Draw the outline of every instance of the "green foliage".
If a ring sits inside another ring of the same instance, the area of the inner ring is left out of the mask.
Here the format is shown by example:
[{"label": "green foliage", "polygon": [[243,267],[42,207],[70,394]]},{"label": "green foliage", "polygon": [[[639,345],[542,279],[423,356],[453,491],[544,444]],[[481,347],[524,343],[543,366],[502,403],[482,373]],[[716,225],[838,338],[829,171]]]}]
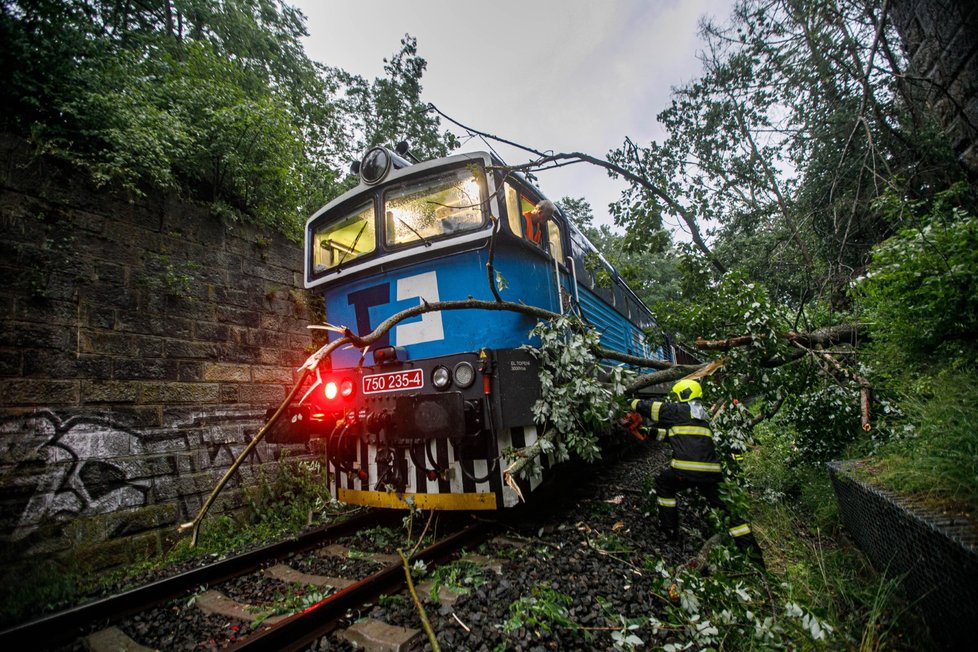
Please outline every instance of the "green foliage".
[{"label": "green foliage", "polygon": [[311,585],[307,586],[293,585],[293,590],[287,593],[277,592],[268,604],[252,609],[257,615],[250,625],[253,629],[257,628],[260,624],[270,617],[278,615],[290,615],[304,610],[324,600],[329,594],[321,592],[318,587]]},{"label": "green foliage", "polygon": [[317,462],[285,460],[274,474],[261,474],[257,485],[246,491],[247,511],[235,513],[226,513],[203,521],[196,548],[189,548],[189,538],[180,539],[163,557],[152,558],[109,572],[85,573],[86,564],[84,559],[47,560],[42,563],[31,563],[28,569],[15,564],[21,551],[4,548],[0,553],[0,559],[7,571],[17,573],[17,581],[2,584],[9,589],[0,592],[3,617],[20,620],[43,611],[65,608],[76,603],[88,593],[102,591],[101,587],[111,587],[117,592],[120,585],[127,585],[140,580],[141,573],[193,559],[216,558],[262,545],[277,538],[294,535],[315,522],[325,521],[338,513],[337,504],[328,499],[328,488]]},{"label": "green foliage", "polygon": [[[566,459],[571,452],[590,462],[599,458],[598,435],[608,427],[622,410],[621,404],[626,370],[621,367],[612,367],[605,374],[591,350],[598,345],[599,335],[595,330],[586,327],[575,317],[565,316],[550,322],[539,322],[529,334],[539,340],[539,345],[523,347],[540,363],[539,378],[541,386],[541,398],[536,401],[532,409],[535,421],[539,424],[547,424],[557,432],[556,453],[559,459]],[[599,376],[607,376],[604,383],[595,382]]]},{"label": "green foliage", "polygon": [[6,108],[0,123],[6,129],[32,138],[40,150],[60,157],[87,171],[98,186],[113,185],[139,195],[150,189],[176,191],[211,204],[216,215],[272,227],[296,238],[307,215],[348,186],[339,172],[369,144],[391,144],[405,137],[416,142],[416,151],[425,156],[445,153],[457,144],[453,137],[439,135],[439,119],[429,114],[420,99],[420,79],[425,67],[415,40],[407,36],[385,69],[389,76],[370,85],[363,80],[309,61],[299,40],[307,33],[300,11],[276,0],[228,0],[219,4],[189,0],[118,4],[99,0],[37,1],[4,2],[0,30],[6,46],[0,56],[0,95]]},{"label": "green foliage", "polygon": [[333,511],[333,505],[329,492],[329,484],[325,467],[317,460],[290,460],[282,458],[271,473],[262,468],[259,473],[259,481],[245,493],[250,518],[256,525],[280,529],[285,531],[299,528],[322,519]]},{"label": "green foliage", "polygon": [[[732,649],[744,649],[756,646],[763,649],[777,647],[789,634],[786,628],[792,626],[769,600],[757,582],[730,577],[737,571],[730,567],[731,559],[728,550],[717,548],[711,552],[711,562],[724,571],[703,577],[694,571],[669,569],[661,560],[647,563],[652,576],[652,592],[661,597],[662,611],[649,618],[650,624],[656,633],[665,630],[672,634],[672,640],[661,649],[672,652],[689,648],[703,649],[715,646],[722,640]],[[794,615],[796,609],[811,629],[809,644],[825,639],[831,632],[831,626],[795,605],[786,605],[785,615]],[[789,640],[802,640],[800,636]]]},{"label": "green foliage", "polygon": [[[521,627],[538,628],[548,632],[553,632],[554,628],[577,628],[578,626],[570,617],[569,608],[573,603],[571,596],[562,593],[553,589],[545,584],[531,587],[530,595],[518,599],[510,604],[509,610],[510,618],[502,625],[502,629],[506,634],[511,634]],[[588,633],[585,638],[590,638]]]},{"label": "green foliage", "polygon": [[467,595],[474,589],[485,584],[485,579],[480,566],[474,562],[463,560],[459,560],[437,567],[431,574],[432,585],[430,595],[433,601],[437,601],[440,588],[445,587],[454,593],[460,595]]},{"label": "green foliage", "polygon": [[757,428],[757,446],[747,454],[742,465],[742,473],[753,498],[751,526],[764,548],[767,567],[781,581],[769,584],[777,604],[795,603],[831,625],[841,646],[851,648],[861,641],[860,649],[872,649],[928,647],[926,640],[919,641],[921,628],[894,591],[897,578],[877,575],[844,534],[833,489],[825,467],[817,463],[796,445],[797,432],[767,421]]},{"label": "green foliage", "polygon": [[388,527],[377,526],[377,527],[362,530],[357,533],[357,541],[375,551],[391,551],[395,550],[400,546],[404,545],[406,532],[408,540],[410,539],[409,529],[405,528],[404,530]]},{"label": "green foliage", "polygon": [[623,615],[615,612],[610,602],[605,597],[598,595],[595,599],[602,611],[606,619],[619,625],[620,629],[611,632],[611,636],[615,649],[629,651],[643,648],[645,643],[635,632],[646,622],[646,618],[627,618]]},{"label": "green foliage", "polygon": [[978,329],[978,218],[973,208],[962,205],[973,199],[967,186],[957,185],[931,199],[907,202],[893,195],[886,196],[881,201],[885,215],[908,226],[874,248],[871,264],[865,276],[856,283],[855,292],[876,345],[891,355],[898,352],[901,360],[922,361],[944,347],[942,353],[950,353],[948,346],[965,346],[973,351]]},{"label": "green foliage", "polygon": [[[658,301],[679,299],[679,280],[678,257],[670,246],[671,240],[663,230],[663,242],[652,243],[645,239],[637,237],[638,229],[633,229],[621,236],[606,225],[594,227],[592,207],[582,198],[563,197],[559,203],[561,211],[578,226],[588,239],[615,268],[632,290],[649,306]],[[585,255],[585,268],[595,279],[595,284],[599,287],[607,288],[611,286],[611,277],[596,252]]]},{"label": "green foliage", "polygon": [[21,556],[20,546],[5,542],[0,550],[3,572],[0,578],[0,630],[37,617],[42,613],[66,608],[83,593],[88,585],[85,577],[80,573],[77,565],[60,563],[55,560],[34,560],[29,564],[25,564]]},{"label": "green foliage", "polygon": [[902,416],[893,427],[894,435],[876,451],[875,457],[865,463],[863,472],[872,480],[904,494],[922,497],[953,509],[962,509],[972,514],[978,514],[978,432],[974,426],[978,421],[978,386],[973,372],[945,370],[923,382],[918,379],[920,389],[916,393],[904,395],[900,401]]},{"label": "green foliage", "polygon": [[139,280],[140,284],[152,290],[173,296],[186,296],[192,290],[196,272],[202,267],[199,263],[186,261],[173,261],[170,256],[152,254],[147,258],[145,271]]}]

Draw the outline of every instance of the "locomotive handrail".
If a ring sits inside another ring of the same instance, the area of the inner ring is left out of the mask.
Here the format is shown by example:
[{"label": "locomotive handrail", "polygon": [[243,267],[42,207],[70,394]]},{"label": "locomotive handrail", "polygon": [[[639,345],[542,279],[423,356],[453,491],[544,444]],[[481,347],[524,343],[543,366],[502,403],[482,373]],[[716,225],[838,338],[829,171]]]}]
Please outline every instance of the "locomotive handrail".
[{"label": "locomotive handrail", "polygon": [[568,256],[567,259],[569,263],[569,266],[573,280],[574,288],[575,301],[579,307],[580,304],[579,291],[578,280],[576,274],[576,267],[575,262],[572,256]]},{"label": "locomotive handrail", "polygon": [[552,242],[548,242],[548,250],[554,263],[555,283],[556,297],[558,304],[561,317],[565,314],[561,291],[562,289],[559,268],[559,262],[555,254],[555,248]]}]

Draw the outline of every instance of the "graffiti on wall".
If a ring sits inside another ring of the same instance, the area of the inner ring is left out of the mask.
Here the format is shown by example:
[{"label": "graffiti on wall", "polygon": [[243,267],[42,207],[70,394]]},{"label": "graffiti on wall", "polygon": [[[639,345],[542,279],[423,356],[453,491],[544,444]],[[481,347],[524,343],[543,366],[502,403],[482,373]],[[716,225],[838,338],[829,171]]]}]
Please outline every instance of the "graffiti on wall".
[{"label": "graffiti on wall", "polygon": [[[38,410],[27,414],[0,417],[0,530],[7,541],[23,541],[44,524],[107,513],[159,503],[176,501],[182,519],[196,512],[203,500],[201,493],[213,485],[212,477],[224,472],[242,450],[263,416],[252,411],[231,410],[190,413],[184,421],[167,427],[137,430],[108,418],[86,415],[59,415],[49,410]],[[268,456],[268,447],[259,445],[245,463],[262,464]]]}]

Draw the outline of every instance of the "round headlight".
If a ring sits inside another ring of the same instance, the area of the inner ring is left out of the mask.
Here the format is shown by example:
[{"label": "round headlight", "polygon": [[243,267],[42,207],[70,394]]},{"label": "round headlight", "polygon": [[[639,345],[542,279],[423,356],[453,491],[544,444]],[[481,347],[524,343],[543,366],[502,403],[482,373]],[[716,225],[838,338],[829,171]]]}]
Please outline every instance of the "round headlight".
[{"label": "round headlight", "polygon": [[461,388],[467,388],[471,386],[475,379],[475,371],[472,365],[468,362],[463,361],[455,365],[453,373],[455,384]]},{"label": "round headlight", "polygon": [[392,160],[390,155],[387,150],[381,147],[375,147],[367,152],[363,157],[361,161],[359,170],[362,181],[368,185],[376,184],[382,180],[387,175],[391,168],[392,164]]},{"label": "round headlight", "polygon": [[354,382],[350,379],[343,379],[340,384],[339,389],[339,393],[342,398],[346,399],[351,397],[354,391]]},{"label": "round headlight", "polygon": [[445,389],[451,384],[451,373],[446,367],[438,366],[432,371],[432,382],[436,389]]},{"label": "round headlight", "polygon": [[325,384],[324,389],[324,395],[327,400],[331,400],[337,397],[338,392],[338,388],[336,382],[330,381]]}]

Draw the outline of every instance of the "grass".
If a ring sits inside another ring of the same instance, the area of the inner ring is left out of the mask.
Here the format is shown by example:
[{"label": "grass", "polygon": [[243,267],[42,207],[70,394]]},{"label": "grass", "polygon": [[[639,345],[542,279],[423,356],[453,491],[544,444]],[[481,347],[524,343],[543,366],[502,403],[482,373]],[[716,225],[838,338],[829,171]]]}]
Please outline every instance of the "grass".
[{"label": "grass", "polygon": [[839,519],[837,502],[825,467],[807,465],[792,456],[789,433],[760,430],[759,445],[749,454],[743,466],[754,493],[752,526],[764,550],[768,568],[776,581],[770,587],[774,601],[781,604],[796,603],[817,615],[835,629],[836,640],[848,649],[864,651],[927,648],[930,641],[920,639],[920,632],[925,630],[896,590],[900,578],[877,574],[846,535]]},{"label": "grass", "polygon": [[939,391],[930,390],[930,382],[920,390],[905,393],[899,404],[906,419],[895,428],[897,434],[882,446],[863,468],[863,475],[884,487],[908,496],[918,497],[974,516],[978,514],[978,427],[978,388],[973,374],[959,372],[943,374],[935,384]]},{"label": "grass", "polygon": [[118,590],[157,569],[198,559],[220,557],[299,533],[314,522],[321,522],[337,515],[336,506],[329,498],[328,484],[316,463],[305,461],[283,461],[274,473],[261,475],[259,482],[246,491],[246,507],[236,513],[208,517],[203,521],[196,548],[189,548],[189,537],[182,538],[166,554],[150,558],[106,572],[85,573],[85,559],[71,558],[21,559],[13,546],[0,551],[4,580],[0,589],[0,629],[80,602],[89,595]]}]

